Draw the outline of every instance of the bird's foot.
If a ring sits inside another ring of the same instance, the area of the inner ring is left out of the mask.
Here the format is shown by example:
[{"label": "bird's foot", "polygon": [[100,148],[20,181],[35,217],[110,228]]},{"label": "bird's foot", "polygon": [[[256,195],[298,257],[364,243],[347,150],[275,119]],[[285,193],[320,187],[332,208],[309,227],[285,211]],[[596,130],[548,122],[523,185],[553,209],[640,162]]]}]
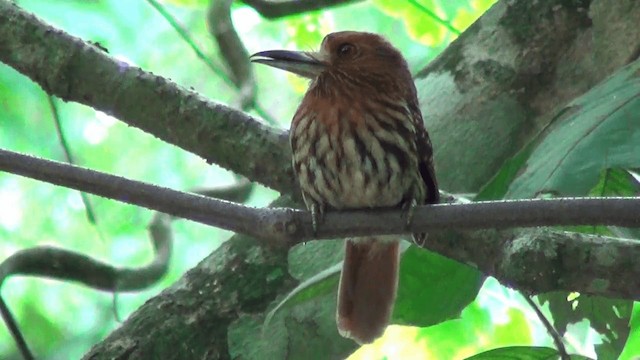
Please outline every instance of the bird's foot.
[{"label": "bird's foot", "polygon": [[[412,222],[415,210],[419,203],[414,199],[411,200],[404,203],[402,207],[403,215],[402,215],[406,222],[405,225],[408,230]],[[420,233],[415,233],[412,238],[415,245],[420,246],[418,247],[423,247],[426,241],[427,234],[423,233],[419,234]]]},{"label": "bird's foot", "polygon": [[313,233],[314,237],[316,237],[318,232],[318,227],[324,220],[324,213],[323,208],[319,206],[320,205],[314,203],[310,206],[310,210],[312,219],[312,223]]},{"label": "bird's foot", "polygon": [[409,228],[412,222],[415,209],[418,205],[417,201],[415,199],[411,199],[411,200],[403,203],[402,208],[402,212],[403,212],[402,216],[405,220],[405,224],[406,228]]}]

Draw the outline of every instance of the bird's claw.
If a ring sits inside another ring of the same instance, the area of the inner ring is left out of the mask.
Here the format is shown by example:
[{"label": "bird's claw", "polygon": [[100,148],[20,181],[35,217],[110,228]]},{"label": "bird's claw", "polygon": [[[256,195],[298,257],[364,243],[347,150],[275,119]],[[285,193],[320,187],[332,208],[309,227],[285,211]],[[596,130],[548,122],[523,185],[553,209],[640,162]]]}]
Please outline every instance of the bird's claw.
[{"label": "bird's claw", "polygon": [[324,213],[320,207],[316,204],[312,204],[310,208],[311,215],[312,219],[312,223],[313,233],[314,237],[317,236],[318,230],[318,226],[323,222],[324,218]]},{"label": "bird's claw", "polygon": [[[407,222],[405,224],[406,228],[409,228],[412,222],[415,210],[419,203],[414,199],[403,204],[402,208],[403,212],[403,216]],[[423,233],[419,234],[413,234],[413,240],[414,244],[420,247],[423,247],[426,241],[427,234]]]},{"label": "bird's claw", "polygon": [[412,222],[414,214],[415,209],[418,205],[417,201],[415,199],[411,199],[413,200],[404,203],[402,207],[403,213],[403,217],[405,218],[406,222],[405,224],[406,228],[409,228]]}]

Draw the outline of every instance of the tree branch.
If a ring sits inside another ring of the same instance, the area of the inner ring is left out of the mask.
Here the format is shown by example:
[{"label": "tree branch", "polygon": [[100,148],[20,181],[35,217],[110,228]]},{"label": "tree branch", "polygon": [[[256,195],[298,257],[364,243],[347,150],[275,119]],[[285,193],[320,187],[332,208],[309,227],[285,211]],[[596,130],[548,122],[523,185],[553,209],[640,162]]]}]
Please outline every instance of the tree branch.
[{"label": "tree branch", "polygon": [[[495,229],[565,225],[609,225],[640,227],[640,198],[564,198],[548,200],[521,200],[423,206],[415,208],[413,223],[408,227],[400,209],[368,211],[329,212],[315,234],[312,227],[310,214],[306,211],[291,209],[259,209],[182,192],[70,165],[37,158],[0,149],[0,169],[21,175],[160,211],[165,213],[252,236],[272,245],[287,248],[295,244],[312,239],[382,234],[431,233],[429,240],[422,246],[448,257],[473,266],[507,284],[536,293],[554,290],[568,290],[633,299],[640,298],[640,266],[633,261],[640,255],[640,243],[629,240],[588,236],[580,234],[527,231],[523,232]],[[464,232],[464,230],[490,229],[484,231]],[[616,273],[615,281],[610,277]]]},{"label": "tree branch", "polygon": [[287,0],[281,1],[259,0],[241,0],[246,4],[252,7],[264,17],[269,19],[273,19],[286,16],[327,8],[340,5],[358,2],[363,0]]},{"label": "tree branch", "polygon": [[[286,132],[266,126],[248,115],[235,109],[208,101],[199,95],[163,78],[149,73],[111,57],[100,49],[46,24],[10,2],[2,0],[0,4],[0,60],[24,74],[40,85],[48,93],[67,101],[73,101],[93,107],[154,135],[159,138],[202,157],[210,163],[214,163],[277,190],[286,192],[295,187],[289,159],[289,151]],[[246,155],[247,162],[239,153]]]}]

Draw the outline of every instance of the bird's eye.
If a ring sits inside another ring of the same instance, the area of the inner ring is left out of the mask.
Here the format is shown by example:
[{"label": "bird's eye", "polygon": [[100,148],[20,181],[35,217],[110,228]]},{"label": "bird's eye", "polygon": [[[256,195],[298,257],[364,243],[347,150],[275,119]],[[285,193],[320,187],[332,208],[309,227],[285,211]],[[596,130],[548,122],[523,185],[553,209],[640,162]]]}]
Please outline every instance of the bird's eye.
[{"label": "bird's eye", "polygon": [[355,51],[355,46],[349,43],[342,43],[338,48],[338,54],[340,57],[344,57],[352,55]]}]

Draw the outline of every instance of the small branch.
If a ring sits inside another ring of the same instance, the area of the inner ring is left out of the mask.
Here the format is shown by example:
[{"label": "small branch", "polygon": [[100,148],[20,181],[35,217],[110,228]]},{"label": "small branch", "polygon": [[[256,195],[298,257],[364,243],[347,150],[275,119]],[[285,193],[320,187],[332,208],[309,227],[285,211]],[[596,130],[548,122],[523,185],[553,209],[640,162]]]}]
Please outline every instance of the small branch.
[{"label": "small branch", "polygon": [[256,236],[260,238],[272,238],[281,239],[285,233],[281,229],[275,230],[270,234],[265,234],[255,225],[265,222],[259,218],[264,218],[268,211],[244,206],[220,200],[211,199],[201,195],[187,193],[99,172],[76,166],[29,156],[5,150],[0,150],[0,169],[13,173],[94,194],[115,200],[148,208],[171,215],[222,228]]},{"label": "small branch", "polygon": [[218,76],[228,85],[233,86],[234,83],[230,76],[226,73],[222,67],[214,63],[200,48],[190,34],[188,30],[173,17],[170,12],[166,10],[164,6],[159,2],[155,0],[146,0],[169,24],[176,32],[185,43],[189,46],[196,56],[199,59],[214,73]]},{"label": "small branch", "polygon": [[460,36],[462,32],[456,28],[448,21],[444,19],[439,16],[434,12],[425,6],[418,2],[414,0],[409,0],[408,2],[415,7],[426,14],[426,15],[430,17],[436,22],[443,26],[456,35]]},{"label": "small branch", "polygon": [[[64,131],[57,104],[53,96],[47,94],[47,99],[52,115],[57,135],[65,157],[66,162],[75,166],[76,163]],[[103,235],[98,223],[98,218],[91,201],[88,195],[83,192],[79,192],[81,198],[85,209],[87,219],[94,227],[100,238],[104,239]]]},{"label": "small branch", "polygon": [[563,342],[562,336],[558,332],[543,313],[538,305],[526,294],[522,294],[525,300],[534,311],[541,322],[546,329],[548,333],[552,338],[558,352],[561,360],[570,360],[570,357]]},{"label": "small branch", "polygon": [[216,41],[220,55],[233,75],[233,82],[239,90],[240,103],[240,107],[245,110],[252,108],[256,101],[256,85],[252,67],[249,58],[249,54],[234,27],[231,17],[231,5],[234,0],[211,0],[207,15],[207,26],[210,33]]},{"label": "small branch", "polygon": [[[223,68],[214,63],[210,57],[205,54],[192,37],[187,29],[175,18],[172,15],[162,4],[155,0],[147,0],[148,3],[166,20],[182,39],[186,42],[196,55],[213,73],[221,78],[224,83],[232,87],[237,87],[240,93],[241,103],[247,105],[242,107],[243,111],[252,108],[269,124],[275,124],[276,122],[268,112],[260,105],[255,97],[255,85],[253,89],[239,86],[235,79],[233,79],[225,72]],[[247,93],[253,90],[253,94]],[[248,54],[247,56],[247,64],[248,62]]]},{"label": "small branch", "polygon": [[35,360],[34,356],[26,342],[12,313],[2,297],[0,295],[0,313],[6,325],[9,332],[12,336],[20,353],[24,360]]},{"label": "small branch", "polygon": [[312,11],[318,10],[340,5],[344,5],[361,1],[363,0],[285,0],[281,1],[259,0],[241,0],[246,4],[252,7],[264,17],[269,19],[273,19],[286,16]]}]

